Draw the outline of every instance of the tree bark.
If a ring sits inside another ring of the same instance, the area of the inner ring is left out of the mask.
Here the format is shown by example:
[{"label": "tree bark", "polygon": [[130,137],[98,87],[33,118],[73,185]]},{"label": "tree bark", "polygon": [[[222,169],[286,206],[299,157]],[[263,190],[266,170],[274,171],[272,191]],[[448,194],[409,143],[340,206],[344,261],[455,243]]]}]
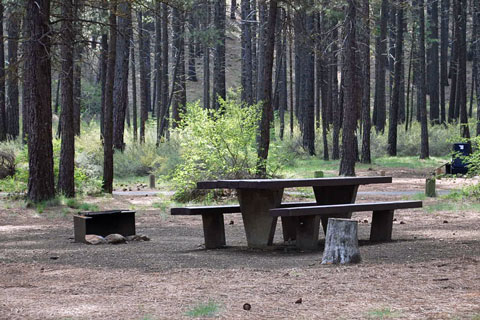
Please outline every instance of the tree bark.
[{"label": "tree bark", "polygon": [[362,34],[360,40],[362,45],[361,49],[362,73],[363,84],[362,91],[362,112],[361,116],[362,118],[362,139],[361,162],[364,163],[371,163],[370,140],[371,127],[370,104],[370,27],[369,23],[370,19],[369,12],[370,8],[369,4],[369,0],[362,0],[362,10],[361,14],[362,18],[362,29],[361,27]]},{"label": "tree bark", "polygon": [[103,191],[107,193],[113,193],[113,121],[113,93],[115,70],[117,31],[116,17],[115,13],[117,10],[117,0],[110,1],[109,32],[109,38],[107,66],[106,78],[105,97],[104,124],[104,154]]},{"label": "tree bark", "polygon": [[446,107],[445,86],[448,86],[448,53],[449,39],[448,34],[449,18],[449,14],[450,0],[441,0],[441,32],[440,65],[440,113],[441,123],[446,123]]},{"label": "tree bark", "polygon": [[[81,39],[83,30],[81,21],[77,20],[74,24],[76,39],[77,44],[74,49],[74,58],[73,91],[73,104],[74,102],[73,111],[73,119],[74,131],[76,136],[80,136],[81,130],[80,128],[81,124],[81,92],[82,66],[83,44],[81,43]],[[83,8],[83,0],[74,0],[74,15],[76,19],[80,19]]]},{"label": "tree bark", "polygon": [[101,96],[101,104],[100,123],[101,135],[100,137],[103,142],[104,130],[105,99],[106,77],[107,68],[108,50],[108,34],[102,34],[101,41],[100,65],[100,74]]},{"label": "tree bark", "polygon": [[430,99],[430,121],[434,124],[440,124],[439,95],[439,79],[440,81],[439,69],[438,26],[438,0],[428,0],[429,24],[429,32],[428,51],[427,55],[429,60],[427,65],[429,93]]},{"label": "tree bark", "polygon": [[315,90],[314,86],[315,72],[315,63],[314,42],[310,39],[314,38],[314,12],[310,12],[306,14],[305,25],[306,35],[305,33],[303,41],[305,41],[304,45],[305,55],[303,61],[303,66],[304,70],[303,74],[305,83],[304,84],[304,119],[303,123],[304,127],[303,132],[303,143],[309,155],[315,155]]},{"label": "tree bark", "polygon": [[51,86],[51,60],[50,43],[51,29],[49,24],[50,4],[49,0],[26,1],[26,32],[28,36],[25,48],[25,77],[24,81],[26,104],[28,111],[29,133],[28,141],[29,169],[28,187],[27,198],[34,202],[38,202],[50,199],[55,196],[54,183],[53,160],[52,131]]},{"label": "tree bark", "polygon": [[343,79],[344,83],[344,106],[343,121],[342,150],[339,174],[346,176],[355,176],[355,162],[356,158],[355,153],[355,131],[359,112],[361,109],[361,93],[359,89],[359,77],[360,59],[358,55],[359,50],[357,40],[357,12],[359,5],[357,0],[347,0],[348,5],[346,11],[346,16],[344,26],[344,48],[343,52],[344,56],[344,75]]},{"label": "tree bark", "polygon": [[241,0],[241,19],[242,17],[241,29],[242,33],[241,34],[242,57],[241,62],[242,72],[241,76],[242,92],[242,101],[248,105],[253,105],[253,79],[252,52],[251,21],[251,17],[250,0]]},{"label": "tree bark", "polygon": [[[5,84],[5,64],[4,45],[4,41],[0,41],[0,142],[5,140],[7,135],[7,122],[6,113]],[[0,0],[0,36],[3,40],[4,33],[3,30],[3,21],[4,7],[2,1]]]},{"label": "tree bark", "polygon": [[[340,96],[338,81],[338,64],[339,64],[337,56],[338,47],[337,43],[338,39],[338,33],[336,29],[332,33],[332,40],[329,63],[330,63],[329,74],[329,94],[325,111],[327,124],[333,123],[332,150],[332,160],[340,159],[340,134],[342,126],[343,110],[343,105],[340,100],[339,94]],[[339,88],[343,88],[341,84]]]},{"label": "tree bark", "polygon": [[[208,41],[205,41],[203,51],[204,51],[203,62],[203,68],[204,72],[203,81],[203,106],[205,109],[209,109],[211,105],[210,100],[211,102],[210,91],[210,45]],[[211,10],[209,0],[205,0],[203,6],[205,14],[205,21],[204,32],[210,28],[210,12]]]},{"label": "tree bark", "polygon": [[373,121],[377,132],[384,132],[386,118],[385,81],[387,56],[386,58],[387,30],[387,26],[389,6],[388,0],[382,0],[381,9],[381,16],[379,24],[380,33],[376,40],[375,72],[375,91],[374,104]]},{"label": "tree bark", "polygon": [[128,103],[128,81],[129,59],[130,47],[131,11],[131,7],[129,1],[122,0],[118,4],[117,33],[115,70],[113,94],[113,148],[123,152],[125,147],[124,136],[126,111]]},{"label": "tree bark", "polygon": [[475,79],[475,87],[477,107],[477,115],[476,136],[480,135],[480,0],[473,0],[473,33],[472,31],[474,47],[473,48],[473,75]]},{"label": "tree bark", "polygon": [[161,27],[162,23],[161,18],[161,2],[157,0],[155,2],[155,48],[154,52],[155,62],[155,71],[156,69],[155,78],[156,78],[155,85],[156,106],[155,108],[156,112],[157,124],[156,145],[158,146],[161,141],[162,135],[160,131],[161,124],[162,118],[162,93],[163,83],[162,85],[163,78],[161,74],[162,62],[162,31]]},{"label": "tree bark", "polygon": [[458,62],[457,66],[458,70],[457,75],[456,103],[456,107],[459,111],[460,123],[460,133],[463,138],[470,138],[470,134],[468,125],[467,104],[467,43],[466,38],[467,32],[466,28],[467,20],[467,0],[459,0],[458,3],[458,27],[457,25],[458,33],[457,44]]},{"label": "tree bark", "polygon": [[452,17],[453,21],[452,26],[452,44],[450,61],[449,78],[451,79],[450,88],[449,102],[448,117],[448,122],[451,123],[458,118],[458,114],[456,104],[456,91],[457,87],[456,80],[457,82],[458,46],[458,18],[459,12],[458,5],[458,1],[453,1],[453,13]]},{"label": "tree bark", "polygon": [[8,51],[7,86],[7,108],[6,113],[7,135],[8,139],[16,139],[19,134],[19,98],[18,75],[18,42],[19,38],[21,17],[20,12],[14,8],[8,11],[7,21]]},{"label": "tree bark", "polygon": [[400,101],[400,95],[401,77],[403,58],[403,24],[404,8],[403,10],[404,0],[398,0],[398,6],[396,12],[397,23],[396,28],[395,51],[394,77],[392,99],[391,98],[389,117],[388,144],[388,152],[389,156],[397,156],[397,134],[398,116],[398,112]]},{"label": "tree bark", "polygon": [[133,40],[133,29],[130,32],[130,38],[131,42],[130,47],[131,69],[131,75],[132,97],[132,113],[133,135],[133,140],[136,142],[138,138],[138,127],[137,120],[138,122],[137,107],[137,81],[136,76],[135,43]]},{"label": "tree bark", "polygon": [[177,8],[173,8],[172,18],[173,44],[172,49],[174,53],[173,56],[178,63],[175,67],[176,69],[175,76],[173,79],[173,90],[172,119],[173,119],[172,128],[176,128],[178,125],[186,109],[186,93],[185,70],[185,45],[184,38],[185,34],[184,21],[184,13]]},{"label": "tree bark", "polygon": [[264,55],[262,58],[265,63],[262,69],[257,71],[264,73],[262,86],[264,90],[259,100],[262,101],[262,113],[260,123],[260,132],[257,152],[258,156],[257,171],[257,175],[261,177],[265,177],[267,168],[266,164],[268,156],[270,140],[270,126],[272,119],[272,82],[273,59],[275,38],[275,29],[277,9],[277,0],[270,0],[266,22],[266,27],[264,42]]},{"label": "tree bark", "polygon": [[74,56],[73,58],[74,50],[75,37],[73,29],[73,20],[74,15],[73,10],[74,4],[72,0],[63,0],[61,7],[63,20],[61,26],[61,73],[62,77],[61,84],[61,120],[62,125],[61,136],[61,150],[59,168],[58,187],[58,191],[68,197],[75,197],[74,171],[74,158],[75,148],[74,144],[75,140],[74,121],[73,115],[74,111],[73,82]]},{"label": "tree bark", "polygon": [[226,99],[226,85],[225,62],[225,23],[226,7],[225,0],[214,0],[214,26],[218,36],[216,42],[214,54],[213,81],[213,96],[215,109],[219,110],[220,106],[218,100],[218,98]]},{"label": "tree bark", "polygon": [[169,88],[168,63],[169,59],[168,50],[168,6],[164,3],[162,3],[162,22],[161,26],[162,34],[161,40],[162,38],[162,68],[161,75],[162,79],[161,82],[162,86],[161,95],[162,93],[161,100],[162,107],[161,112],[161,121],[160,134],[162,137],[166,135],[168,129],[169,123],[168,101],[169,99]]},{"label": "tree bark", "polygon": [[143,25],[143,15],[140,10],[137,15],[139,46],[139,52],[138,56],[139,58],[140,80],[140,134],[140,143],[145,143],[145,125],[148,118],[148,89],[150,85],[147,76],[147,68],[145,56],[145,42],[146,32]]},{"label": "tree bark", "polygon": [[419,31],[419,35],[417,47],[417,59],[418,63],[417,78],[417,108],[420,112],[421,134],[420,159],[425,159],[429,158],[428,124],[427,119],[426,92],[425,73],[426,73],[425,58],[425,28],[424,5],[424,0],[416,0],[417,4],[415,9],[416,13],[416,18],[418,22]]}]

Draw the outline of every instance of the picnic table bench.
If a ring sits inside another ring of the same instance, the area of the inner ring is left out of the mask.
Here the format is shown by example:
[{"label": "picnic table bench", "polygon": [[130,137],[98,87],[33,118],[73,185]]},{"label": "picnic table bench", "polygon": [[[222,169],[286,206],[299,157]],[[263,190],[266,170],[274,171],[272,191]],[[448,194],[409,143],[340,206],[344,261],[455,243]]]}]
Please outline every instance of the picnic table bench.
[{"label": "picnic table bench", "polygon": [[[202,215],[206,248],[213,248],[225,245],[225,239],[223,214],[241,212],[247,240],[248,247],[264,247],[272,244],[278,217],[281,217],[284,240],[296,240],[299,218],[282,213],[272,215],[270,209],[292,209],[331,205],[350,204],[355,203],[358,187],[361,185],[392,182],[392,178],[383,176],[371,176],[367,177],[345,177],[298,179],[254,179],[205,181],[197,183],[197,189],[216,189],[221,188],[236,189],[239,205],[233,206],[219,206],[172,208],[171,215]],[[283,193],[285,188],[297,188],[299,187],[312,187],[315,195],[315,203],[306,202],[290,204],[282,202]],[[355,207],[344,207],[344,211],[333,214],[318,214],[314,220],[321,223],[326,231],[329,216],[333,215],[339,217],[350,218]],[[313,227],[318,230],[319,226]]]},{"label": "picnic table bench", "polygon": [[[197,206],[177,208],[171,208],[171,215],[201,215],[202,219],[205,243],[205,248],[210,249],[219,248],[225,246],[226,244],[224,221],[224,214],[237,213],[241,213],[240,205],[219,205],[215,206]],[[308,206],[312,206],[316,205],[316,202],[291,202],[287,203],[282,203],[280,208],[286,208]]]},{"label": "picnic table bench", "polygon": [[422,207],[422,201],[394,201],[392,202],[358,203],[344,204],[319,205],[299,207],[281,208],[270,209],[269,211],[272,217],[289,217],[295,219],[296,229],[296,247],[303,249],[316,249],[318,242],[320,217],[344,217],[344,215],[353,212],[372,211],[372,219],[370,235],[370,241],[387,241],[391,240],[394,211],[398,209],[417,208]]}]

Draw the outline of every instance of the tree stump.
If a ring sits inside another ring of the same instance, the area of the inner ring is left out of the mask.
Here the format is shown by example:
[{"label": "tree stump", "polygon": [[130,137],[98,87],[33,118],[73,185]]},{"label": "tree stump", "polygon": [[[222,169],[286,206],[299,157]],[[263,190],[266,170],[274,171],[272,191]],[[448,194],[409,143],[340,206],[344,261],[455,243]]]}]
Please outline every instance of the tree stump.
[{"label": "tree stump", "polygon": [[436,197],[436,183],[435,178],[427,178],[426,180],[425,191],[425,195],[428,197]]},{"label": "tree stump", "polygon": [[337,264],[360,263],[361,258],[358,246],[358,240],[357,236],[358,230],[358,222],[350,219],[329,218],[327,232],[325,242],[325,247],[322,262],[322,264]]},{"label": "tree stump", "polygon": [[151,174],[149,176],[149,187],[152,189],[156,188],[155,187],[155,175]]}]

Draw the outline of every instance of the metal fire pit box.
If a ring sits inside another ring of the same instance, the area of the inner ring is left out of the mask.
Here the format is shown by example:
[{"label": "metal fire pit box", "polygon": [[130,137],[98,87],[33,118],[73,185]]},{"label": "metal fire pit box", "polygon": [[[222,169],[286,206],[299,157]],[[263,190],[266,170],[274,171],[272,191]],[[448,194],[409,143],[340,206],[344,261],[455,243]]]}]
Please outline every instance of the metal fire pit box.
[{"label": "metal fire pit box", "polygon": [[121,210],[110,210],[112,211],[89,212],[81,212],[74,216],[74,238],[75,242],[82,242],[86,244],[85,235],[90,234],[100,235],[104,237],[110,234],[116,233],[125,236],[135,235],[136,232],[135,227],[135,211]]}]

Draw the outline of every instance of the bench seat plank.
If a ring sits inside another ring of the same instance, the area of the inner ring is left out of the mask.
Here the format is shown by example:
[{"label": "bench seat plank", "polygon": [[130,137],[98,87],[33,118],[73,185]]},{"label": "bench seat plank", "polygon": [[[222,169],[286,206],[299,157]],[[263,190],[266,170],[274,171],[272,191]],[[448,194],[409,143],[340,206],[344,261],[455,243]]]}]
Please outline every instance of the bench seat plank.
[{"label": "bench seat plank", "polygon": [[422,208],[422,201],[394,201],[392,202],[362,203],[341,204],[297,207],[279,208],[271,209],[270,214],[275,217],[295,217],[313,215],[323,215],[338,214],[348,212],[371,211],[387,211],[399,209],[416,208]]},{"label": "bench seat plank", "polygon": [[[217,214],[238,213],[242,212],[239,205],[219,205],[215,206],[195,206],[179,208],[171,208],[171,215],[194,215],[213,214],[213,215]],[[286,208],[306,206],[314,206],[317,204],[314,202],[287,202],[281,204],[281,208]]]}]

